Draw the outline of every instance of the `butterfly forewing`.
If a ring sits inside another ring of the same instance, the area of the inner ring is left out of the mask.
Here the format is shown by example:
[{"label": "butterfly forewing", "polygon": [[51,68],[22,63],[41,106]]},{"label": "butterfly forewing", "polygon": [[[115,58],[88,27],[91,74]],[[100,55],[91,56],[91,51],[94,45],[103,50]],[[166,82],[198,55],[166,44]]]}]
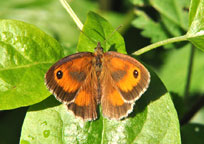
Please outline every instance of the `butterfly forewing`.
[{"label": "butterfly forewing", "polygon": [[115,52],[108,52],[104,54],[105,62],[111,74],[111,76],[113,80],[117,86],[118,89],[122,95],[125,101],[129,102],[133,102],[139,98],[146,90],[149,85],[150,79],[150,75],[148,71],[140,62],[133,58],[127,55],[122,54]]},{"label": "butterfly forewing", "polygon": [[[62,59],[56,63],[50,68],[46,74],[45,78],[46,84],[49,90],[55,95],[57,99],[63,103],[67,104],[68,109],[72,110],[76,115],[83,118],[84,119],[92,119],[96,118],[96,106],[95,99],[97,87],[97,79],[93,79],[96,78],[93,68],[92,63],[92,61],[94,57],[92,53],[78,53],[69,56]],[[72,104],[75,103],[74,105]]]}]

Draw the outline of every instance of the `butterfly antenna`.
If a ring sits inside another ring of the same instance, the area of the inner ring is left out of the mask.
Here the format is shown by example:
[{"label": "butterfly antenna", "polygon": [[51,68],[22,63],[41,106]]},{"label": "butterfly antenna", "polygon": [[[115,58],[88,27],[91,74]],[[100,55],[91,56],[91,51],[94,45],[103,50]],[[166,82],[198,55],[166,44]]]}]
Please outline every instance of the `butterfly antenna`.
[{"label": "butterfly antenna", "polygon": [[98,43],[92,39],[81,30],[78,28],[80,32],[84,35],[91,41],[95,44]]},{"label": "butterfly antenna", "polygon": [[123,25],[122,24],[118,26],[106,39],[102,42],[103,44],[106,43],[109,38],[112,37],[114,33],[120,29]]}]

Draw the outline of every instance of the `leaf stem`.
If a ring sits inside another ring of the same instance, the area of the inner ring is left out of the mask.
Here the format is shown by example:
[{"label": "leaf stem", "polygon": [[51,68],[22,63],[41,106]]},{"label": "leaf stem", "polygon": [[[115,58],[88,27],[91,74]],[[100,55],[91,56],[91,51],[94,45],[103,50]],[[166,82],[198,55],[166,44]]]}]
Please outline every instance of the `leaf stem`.
[{"label": "leaf stem", "polygon": [[60,1],[62,5],[67,11],[70,15],[71,17],[74,21],[79,29],[82,31],[83,27],[83,25],[79,18],[77,16],[74,12],[70,6],[67,2],[66,0],[60,0]]},{"label": "leaf stem", "polygon": [[187,80],[185,88],[184,97],[184,98],[186,102],[189,94],[189,89],[191,80],[192,72],[193,64],[195,52],[195,48],[192,44],[190,55],[189,64],[188,69]]},{"label": "leaf stem", "polygon": [[183,35],[183,36],[176,37],[160,41],[153,44],[147,46],[141,49],[136,51],[136,52],[133,53],[133,55],[140,55],[151,50],[161,46],[175,42],[186,41],[187,39],[187,35]]}]

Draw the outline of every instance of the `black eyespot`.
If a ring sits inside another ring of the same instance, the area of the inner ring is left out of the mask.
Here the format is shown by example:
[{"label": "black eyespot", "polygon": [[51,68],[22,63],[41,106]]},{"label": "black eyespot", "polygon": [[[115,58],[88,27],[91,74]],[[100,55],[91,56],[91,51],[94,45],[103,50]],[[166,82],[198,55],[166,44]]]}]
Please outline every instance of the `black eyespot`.
[{"label": "black eyespot", "polygon": [[57,78],[60,79],[62,78],[63,74],[61,70],[59,70],[56,74]]},{"label": "black eyespot", "polygon": [[137,72],[139,71],[135,70],[133,72],[134,77],[137,78],[139,73]]}]

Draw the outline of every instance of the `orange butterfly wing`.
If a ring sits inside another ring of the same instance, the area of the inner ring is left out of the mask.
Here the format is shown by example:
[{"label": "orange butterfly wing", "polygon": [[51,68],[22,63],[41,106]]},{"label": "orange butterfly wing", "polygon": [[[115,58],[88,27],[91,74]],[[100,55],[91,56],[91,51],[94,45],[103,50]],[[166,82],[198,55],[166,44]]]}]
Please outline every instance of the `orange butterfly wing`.
[{"label": "orange butterfly wing", "polygon": [[73,102],[67,105],[68,109],[72,110],[75,115],[82,118],[82,119],[86,121],[89,120],[95,120],[97,117],[97,102],[99,101],[98,98],[98,80],[95,72],[94,67],[91,67],[90,72],[87,76],[87,77],[84,81],[84,82],[79,89],[75,99]]},{"label": "orange butterfly wing", "polygon": [[133,58],[129,56],[115,52],[108,52],[104,54],[103,69],[101,75],[101,81],[102,95],[101,100],[103,115],[111,119],[120,119],[127,116],[132,110],[134,103],[146,90],[149,84],[150,80],[150,75],[146,68],[139,62]]},{"label": "orange butterfly wing", "polygon": [[92,65],[92,61],[94,57],[92,53],[86,52],[82,53],[79,53],[68,56],[60,60],[51,67],[46,74],[45,78],[46,84],[49,90],[55,95],[57,99],[63,103],[67,104],[68,109],[72,111],[75,115],[80,117],[84,119],[85,120],[89,120],[96,119],[97,117],[96,109],[97,103],[97,91],[98,83],[94,68]]}]

